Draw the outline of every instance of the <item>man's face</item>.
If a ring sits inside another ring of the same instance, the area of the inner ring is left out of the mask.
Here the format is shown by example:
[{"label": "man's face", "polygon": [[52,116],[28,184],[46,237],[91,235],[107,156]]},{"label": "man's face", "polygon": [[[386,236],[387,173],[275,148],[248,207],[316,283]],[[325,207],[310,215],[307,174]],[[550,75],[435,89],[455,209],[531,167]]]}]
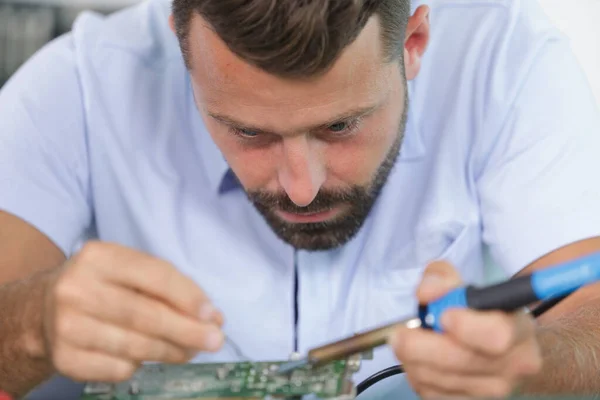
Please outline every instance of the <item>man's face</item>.
[{"label": "man's face", "polygon": [[396,160],[402,142],[407,108],[405,79],[400,63],[384,63],[378,18],[372,18],[356,41],[347,49],[331,70],[324,75],[310,80],[287,80],[270,75],[238,59],[205,24],[201,17],[195,16],[191,27],[189,43],[192,66],[191,76],[197,106],[212,137],[253,203],[279,237],[296,248],[311,250],[325,250],[343,245],[359,231],[386,181]]}]

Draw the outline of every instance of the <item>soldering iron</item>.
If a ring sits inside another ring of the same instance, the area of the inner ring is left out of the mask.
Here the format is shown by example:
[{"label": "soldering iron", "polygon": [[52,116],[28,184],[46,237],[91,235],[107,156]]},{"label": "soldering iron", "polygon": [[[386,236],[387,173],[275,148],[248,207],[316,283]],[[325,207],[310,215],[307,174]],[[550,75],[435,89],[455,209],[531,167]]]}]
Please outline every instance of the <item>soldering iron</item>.
[{"label": "soldering iron", "polygon": [[386,344],[391,333],[401,325],[411,329],[422,328],[443,332],[440,320],[443,313],[450,308],[468,308],[476,310],[496,310],[508,312],[515,312],[537,302],[546,302],[550,307],[561,299],[582,287],[600,281],[600,253],[598,253],[545,269],[536,271],[529,275],[520,276],[503,282],[485,287],[466,286],[451,291],[441,298],[427,305],[420,306],[416,315],[412,318],[400,321],[313,349],[302,359],[281,365],[278,374],[285,374],[307,365],[318,366],[329,362],[346,358]]}]

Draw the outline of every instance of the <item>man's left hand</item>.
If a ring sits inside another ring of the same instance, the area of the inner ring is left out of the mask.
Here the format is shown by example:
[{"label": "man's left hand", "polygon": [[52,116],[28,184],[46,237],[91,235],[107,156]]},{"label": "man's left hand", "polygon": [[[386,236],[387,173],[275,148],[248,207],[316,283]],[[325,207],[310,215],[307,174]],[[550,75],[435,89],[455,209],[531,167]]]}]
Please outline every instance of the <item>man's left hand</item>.
[{"label": "man's left hand", "polygon": [[[397,357],[403,364],[407,378],[412,387],[420,396],[425,398],[462,396],[475,397],[505,397],[511,395],[527,377],[538,374],[542,366],[542,359],[536,336],[535,324],[531,317],[521,312],[512,314],[497,311],[485,312],[461,309],[455,309],[444,312],[441,322],[444,332],[443,334],[428,330],[400,328],[390,337],[390,343]],[[444,262],[437,262],[430,265],[425,271],[417,293],[420,304],[426,304],[440,297],[448,291],[461,285],[460,277],[454,268]]]}]

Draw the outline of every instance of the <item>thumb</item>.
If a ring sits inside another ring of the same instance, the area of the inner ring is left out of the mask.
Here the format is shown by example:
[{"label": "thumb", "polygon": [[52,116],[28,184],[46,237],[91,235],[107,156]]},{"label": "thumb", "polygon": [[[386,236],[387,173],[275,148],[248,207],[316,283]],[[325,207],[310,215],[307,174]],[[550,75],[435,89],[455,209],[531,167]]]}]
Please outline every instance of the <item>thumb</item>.
[{"label": "thumb", "polygon": [[447,292],[460,286],[462,282],[459,274],[453,266],[444,261],[436,261],[426,267],[420,284],[417,290],[417,296],[420,304],[427,304],[446,294]]}]

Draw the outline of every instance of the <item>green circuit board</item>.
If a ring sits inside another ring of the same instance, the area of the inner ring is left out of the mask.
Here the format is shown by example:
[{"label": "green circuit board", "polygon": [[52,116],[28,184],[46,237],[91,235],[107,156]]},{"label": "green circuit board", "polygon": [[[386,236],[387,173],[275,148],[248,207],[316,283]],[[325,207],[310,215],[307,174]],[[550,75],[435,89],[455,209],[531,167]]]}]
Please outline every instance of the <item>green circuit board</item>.
[{"label": "green circuit board", "polygon": [[354,399],[354,388],[351,381],[352,374],[357,371],[360,363],[353,360],[342,360],[316,368],[307,367],[296,370],[287,375],[278,375],[273,373],[282,362],[251,362],[172,365],[155,364],[143,366],[130,381],[117,384],[103,384],[99,383],[89,384],[85,387],[82,400],[154,400],[197,399],[201,400],[214,399],[262,399],[270,397],[280,399],[292,399],[309,394],[314,394],[321,399]]}]

